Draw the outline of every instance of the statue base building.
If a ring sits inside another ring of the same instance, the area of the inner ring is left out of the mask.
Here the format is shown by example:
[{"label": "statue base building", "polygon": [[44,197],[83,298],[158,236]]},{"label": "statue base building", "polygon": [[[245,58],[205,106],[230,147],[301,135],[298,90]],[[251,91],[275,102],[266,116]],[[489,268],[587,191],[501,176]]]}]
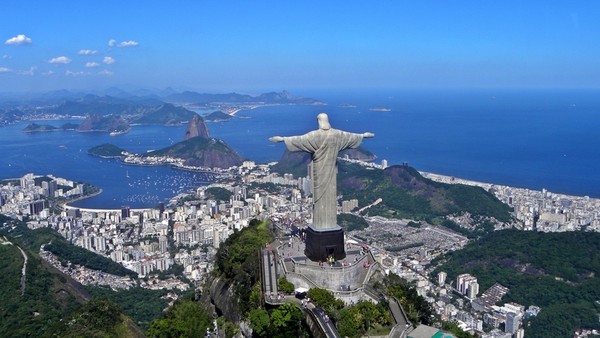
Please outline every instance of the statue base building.
[{"label": "statue base building", "polygon": [[310,226],[306,228],[306,244],[304,252],[307,258],[314,262],[327,262],[329,257],[339,261],[346,258],[344,236],[344,232],[342,228],[338,226],[337,229],[317,230]]},{"label": "statue base building", "polygon": [[[374,255],[367,246],[353,239],[349,239],[344,243],[338,244],[338,240],[343,237],[342,229],[318,233],[309,227],[303,229],[304,233],[288,236],[278,236],[276,240],[272,242],[262,249],[261,270],[261,279],[266,302],[270,304],[278,304],[284,301],[280,296],[280,291],[278,287],[279,278],[284,277],[298,289],[322,288],[332,292],[336,298],[343,300],[347,305],[366,299],[378,303],[379,297],[366,289],[375,274],[377,279],[381,277],[382,270]],[[342,253],[346,257],[339,259],[327,260],[327,256],[321,260],[308,257],[305,253],[326,254],[328,248],[333,250],[333,255],[337,252]],[[310,243],[305,236],[314,236],[316,241],[321,241],[322,247]],[[289,228],[278,227],[282,232],[287,232]]]}]

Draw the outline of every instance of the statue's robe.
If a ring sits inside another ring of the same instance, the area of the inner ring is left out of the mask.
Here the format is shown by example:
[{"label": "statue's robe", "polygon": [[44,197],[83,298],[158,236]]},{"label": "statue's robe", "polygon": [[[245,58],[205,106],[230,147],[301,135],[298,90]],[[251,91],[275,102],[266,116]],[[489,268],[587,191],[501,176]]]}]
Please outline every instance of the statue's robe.
[{"label": "statue's robe", "polygon": [[336,215],[337,211],[337,191],[336,187],[337,165],[337,157],[339,152],[346,149],[358,147],[362,141],[363,135],[343,131],[331,128],[326,130],[319,129],[300,136],[283,137],[288,151],[301,151],[311,153],[312,157],[313,212],[313,228],[320,231],[338,228]]}]

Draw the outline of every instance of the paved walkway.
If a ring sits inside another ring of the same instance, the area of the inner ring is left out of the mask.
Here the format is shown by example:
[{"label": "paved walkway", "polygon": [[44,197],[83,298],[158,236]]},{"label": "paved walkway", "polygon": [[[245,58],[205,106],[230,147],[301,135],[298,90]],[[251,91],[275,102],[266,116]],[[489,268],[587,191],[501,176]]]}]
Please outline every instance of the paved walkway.
[{"label": "paved walkway", "polygon": [[[304,253],[305,245],[304,241],[298,236],[292,236],[294,237],[284,238],[276,241],[270,244],[276,246],[278,254],[284,259],[291,259],[296,262],[308,265],[338,267],[349,266],[359,261],[366,253],[366,248],[361,247],[360,245],[352,244],[347,244],[345,249],[346,251],[346,258],[340,261],[334,261],[333,263],[325,262],[314,262],[308,259],[307,258]],[[367,264],[374,262],[366,262]]]},{"label": "paved walkway", "polygon": [[277,264],[275,255],[270,248],[264,248],[261,253],[262,259],[263,289],[266,301],[267,299],[271,300],[278,295],[277,282]]}]

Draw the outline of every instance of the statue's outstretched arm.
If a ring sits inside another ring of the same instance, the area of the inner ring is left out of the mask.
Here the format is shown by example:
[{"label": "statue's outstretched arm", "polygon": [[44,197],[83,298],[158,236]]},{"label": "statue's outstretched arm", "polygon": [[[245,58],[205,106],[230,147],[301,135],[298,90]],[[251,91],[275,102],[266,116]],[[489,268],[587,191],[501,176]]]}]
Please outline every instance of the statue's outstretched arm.
[{"label": "statue's outstretched arm", "polygon": [[283,142],[284,140],[284,138],[280,136],[274,136],[269,138],[269,141],[274,142]]}]

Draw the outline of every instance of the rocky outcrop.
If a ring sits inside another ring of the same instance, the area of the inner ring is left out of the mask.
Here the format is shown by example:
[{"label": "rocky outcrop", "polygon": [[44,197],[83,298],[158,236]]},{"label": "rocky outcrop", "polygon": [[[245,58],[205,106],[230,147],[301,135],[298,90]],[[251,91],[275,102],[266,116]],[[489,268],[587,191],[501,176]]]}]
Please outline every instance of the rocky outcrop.
[{"label": "rocky outcrop", "polygon": [[201,302],[206,305],[213,308],[218,313],[222,314],[226,319],[235,323],[240,321],[242,317],[242,314],[239,309],[239,301],[235,293],[233,285],[226,282],[224,278],[220,277],[216,277],[209,281],[209,285],[208,292],[204,292],[201,297]]},{"label": "rocky outcrop", "polygon": [[241,156],[221,140],[211,138],[195,137],[175,144],[169,147],[144,154],[143,156],[166,156],[185,160],[185,164],[189,166],[210,168],[208,167],[225,168],[239,165],[243,162]]},{"label": "rocky outcrop", "polygon": [[128,131],[130,127],[127,121],[117,115],[109,115],[105,116],[95,115],[90,115],[77,127],[77,131],[87,132],[90,131],[122,132]]},{"label": "rocky outcrop", "polygon": [[195,115],[189,122],[185,135],[185,140],[166,148],[147,153],[143,156],[166,156],[185,160],[185,165],[194,167],[217,168],[227,168],[240,165],[243,162],[241,156],[235,151],[221,140],[209,137],[208,129],[201,116]]},{"label": "rocky outcrop", "polygon": [[209,134],[208,129],[204,121],[199,115],[194,115],[190,120],[187,128],[185,133],[184,140],[188,140],[195,137],[209,138]]}]

